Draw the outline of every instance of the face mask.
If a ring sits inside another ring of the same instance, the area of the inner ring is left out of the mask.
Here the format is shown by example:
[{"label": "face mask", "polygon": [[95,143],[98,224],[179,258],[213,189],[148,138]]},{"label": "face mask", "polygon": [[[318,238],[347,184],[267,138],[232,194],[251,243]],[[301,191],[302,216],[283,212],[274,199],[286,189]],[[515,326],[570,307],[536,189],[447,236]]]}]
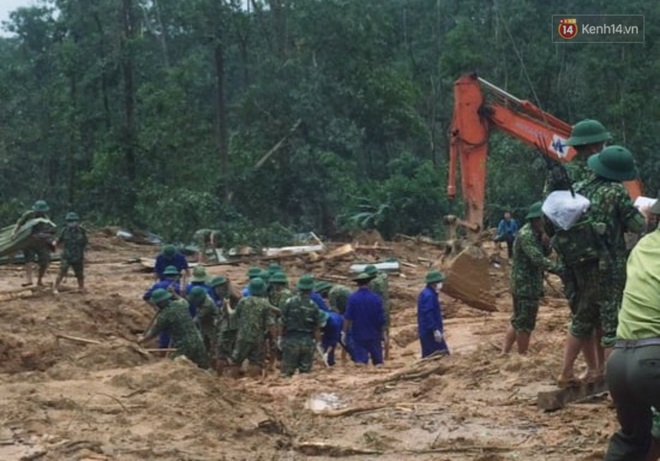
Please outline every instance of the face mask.
[{"label": "face mask", "polygon": [[439,291],[442,289],[443,285],[443,283],[441,282],[436,284],[436,290]]}]

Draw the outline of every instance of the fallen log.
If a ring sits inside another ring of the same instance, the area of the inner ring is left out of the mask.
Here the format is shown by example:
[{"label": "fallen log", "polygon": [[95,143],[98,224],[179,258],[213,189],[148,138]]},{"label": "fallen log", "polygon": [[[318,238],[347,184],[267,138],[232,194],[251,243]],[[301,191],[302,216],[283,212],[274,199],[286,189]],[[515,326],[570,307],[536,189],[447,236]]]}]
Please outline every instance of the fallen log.
[{"label": "fallen log", "polygon": [[587,383],[579,385],[551,391],[541,392],[537,393],[537,402],[538,408],[548,411],[552,411],[560,409],[570,403],[577,402],[591,398],[608,391],[606,380],[601,380],[595,383]]},{"label": "fallen log", "polygon": [[350,244],[345,244],[333,250],[322,256],[322,259],[327,260],[338,259],[349,255],[355,252],[354,247]]},{"label": "fallen log", "polygon": [[99,345],[103,343],[99,341],[83,338],[68,335],[64,334],[55,334],[56,339],[65,339],[70,341],[77,342],[84,344],[92,344]]},{"label": "fallen log", "polygon": [[308,456],[320,456],[341,457],[357,455],[379,455],[383,453],[382,451],[349,447],[342,447],[335,444],[329,444],[318,442],[303,442],[297,444],[294,446],[296,450]]},{"label": "fallen log", "polygon": [[372,411],[378,410],[389,407],[391,405],[387,404],[380,404],[378,405],[370,405],[355,407],[348,408],[336,410],[330,410],[318,412],[319,413],[315,412],[316,414],[327,417],[339,417],[355,415],[355,414]]}]

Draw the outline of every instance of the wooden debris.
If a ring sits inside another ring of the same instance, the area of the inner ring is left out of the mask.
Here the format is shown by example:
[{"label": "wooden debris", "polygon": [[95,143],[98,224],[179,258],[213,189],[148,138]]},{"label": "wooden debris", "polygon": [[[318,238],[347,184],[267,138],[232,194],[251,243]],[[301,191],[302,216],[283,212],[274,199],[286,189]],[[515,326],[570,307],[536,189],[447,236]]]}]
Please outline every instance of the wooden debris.
[{"label": "wooden debris", "polygon": [[428,237],[422,236],[418,236],[414,237],[401,234],[397,234],[395,237],[398,239],[410,241],[417,243],[422,243],[434,246],[444,250],[447,246],[446,242],[438,241],[432,239]]},{"label": "wooden debris", "polygon": [[403,261],[401,261],[400,264],[406,267],[413,268],[418,268],[419,266],[415,264]]},{"label": "wooden debris", "polygon": [[321,244],[317,245],[312,245],[294,246],[275,248],[263,248],[263,255],[266,257],[279,257],[277,258],[285,257],[301,255],[312,253],[320,253],[325,251],[325,245]]},{"label": "wooden debris", "polygon": [[355,251],[354,247],[350,244],[345,244],[333,250],[322,256],[322,259],[326,260],[330,260],[337,259],[347,256],[354,253]]},{"label": "wooden debris", "polygon": [[[400,269],[400,263],[397,261],[385,261],[383,262],[377,262],[372,264],[380,271],[393,272],[398,272]],[[353,273],[358,273],[363,272],[368,264],[363,263],[361,264],[354,264],[350,266],[349,271]]]},{"label": "wooden debris", "polygon": [[93,344],[98,345],[102,344],[102,342],[95,340],[66,335],[64,334],[55,334],[56,338],[59,339],[64,339],[69,340],[74,342],[78,342],[84,344]]},{"label": "wooden debris", "polygon": [[388,404],[380,404],[376,405],[370,405],[362,406],[347,408],[336,410],[329,410],[316,413],[316,414],[327,417],[339,417],[348,416],[360,413],[368,412],[382,409],[391,406]]},{"label": "wooden debris", "polygon": [[382,454],[382,451],[349,447],[342,447],[335,444],[330,444],[319,442],[303,442],[295,445],[296,450],[308,456],[318,456],[341,457],[359,455],[378,455]]},{"label": "wooden debris", "polygon": [[608,391],[606,380],[602,380],[598,382],[578,385],[556,390],[543,392],[539,392],[537,396],[537,404],[539,409],[550,411],[560,409],[572,402],[576,402],[594,397]]},{"label": "wooden debris", "polygon": [[356,251],[394,251],[394,248],[389,246],[381,246],[376,243],[377,244],[371,245],[362,245],[358,243],[354,243],[353,246],[354,247]]},{"label": "wooden debris", "polygon": [[324,274],[322,278],[327,279],[332,281],[345,282],[350,280],[349,277],[339,275],[329,274]]}]

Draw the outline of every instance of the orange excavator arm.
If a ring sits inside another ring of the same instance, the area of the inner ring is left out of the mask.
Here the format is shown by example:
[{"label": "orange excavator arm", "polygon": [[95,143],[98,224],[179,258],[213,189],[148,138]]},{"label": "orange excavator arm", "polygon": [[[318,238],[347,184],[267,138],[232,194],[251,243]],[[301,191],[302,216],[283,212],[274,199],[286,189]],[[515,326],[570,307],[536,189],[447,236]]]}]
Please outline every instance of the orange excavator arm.
[{"label": "orange excavator arm", "polygon": [[[491,128],[495,127],[513,137],[533,147],[541,145],[543,153],[549,157],[564,163],[571,161],[576,154],[574,148],[564,145],[571,133],[571,125],[543,111],[529,101],[519,99],[474,74],[462,76],[454,84],[454,111],[450,134],[450,145],[448,197],[453,200],[456,195],[456,178],[457,162],[460,163],[461,175],[462,196],[465,203],[465,227],[476,233],[482,229],[483,224],[486,181],[486,163],[488,152],[488,141]],[[633,200],[642,194],[641,182],[637,180],[624,183]],[[494,97],[486,102],[484,90]],[[517,166],[512,165],[511,174],[514,175]]]}]

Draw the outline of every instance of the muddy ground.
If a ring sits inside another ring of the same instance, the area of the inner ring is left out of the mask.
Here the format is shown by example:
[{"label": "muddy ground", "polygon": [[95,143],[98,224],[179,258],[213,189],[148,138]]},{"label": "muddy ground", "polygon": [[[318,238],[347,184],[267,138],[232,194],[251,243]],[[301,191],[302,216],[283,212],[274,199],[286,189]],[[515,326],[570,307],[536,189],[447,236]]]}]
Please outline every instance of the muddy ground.
[{"label": "muddy ground", "polygon": [[[264,380],[223,378],[195,368],[186,360],[164,359],[134,348],[134,340],[149,322],[154,312],[140,297],[153,279],[129,259],[154,255],[157,249],[95,234],[87,268],[89,294],[74,293],[75,281],[71,276],[57,297],[41,291],[5,293],[21,286],[21,266],[0,266],[0,460],[172,461],[185,460],[442,460],[601,460],[609,435],[616,427],[614,413],[605,397],[547,414],[536,409],[536,392],[552,389],[559,370],[568,314],[566,304],[555,290],[562,288],[556,279],[547,287],[529,357],[499,357],[499,348],[508,320],[511,302],[507,289],[507,265],[503,250],[499,253],[504,264],[491,270],[499,312],[487,313],[470,308],[443,294],[447,339],[453,354],[446,359],[419,362],[420,352],[415,336],[415,301],[426,268],[419,258],[434,260],[441,255],[436,247],[408,242],[381,242],[377,251],[362,251],[341,261],[306,263],[303,258],[281,261],[293,277],[309,270],[316,275],[346,276],[349,263],[395,257],[406,263],[400,276],[390,276],[393,317],[391,360],[381,368],[357,368],[346,361],[329,370],[318,362],[313,373],[286,380],[271,372]],[[331,392],[343,406],[333,412],[314,413],[312,396]],[[225,274],[242,285],[248,264],[208,267],[211,274]],[[57,333],[101,341],[101,344],[83,344],[55,337]],[[46,278],[53,280],[58,266],[55,262]]]}]

